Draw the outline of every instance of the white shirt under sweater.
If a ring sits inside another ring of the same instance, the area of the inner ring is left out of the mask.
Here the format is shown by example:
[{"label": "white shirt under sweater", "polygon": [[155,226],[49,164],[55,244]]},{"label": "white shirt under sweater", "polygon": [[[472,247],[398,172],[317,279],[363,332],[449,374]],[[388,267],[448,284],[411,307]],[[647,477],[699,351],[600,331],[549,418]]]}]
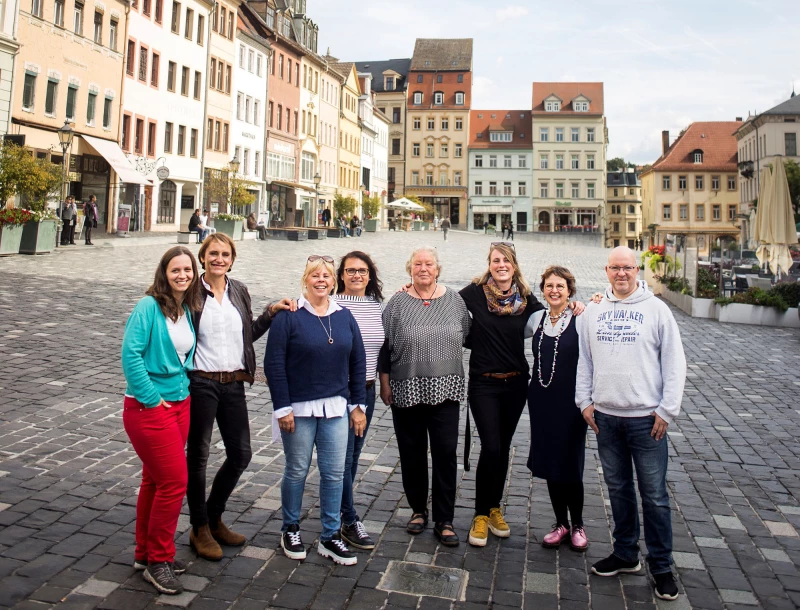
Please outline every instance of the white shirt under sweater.
[{"label": "white shirt under sweater", "polygon": [[[229,298],[229,285],[227,281],[221,304],[213,295],[207,295],[197,333],[197,343],[194,362],[195,369],[208,372],[232,372],[246,369],[244,357],[243,326],[241,315]],[[205,288],[211,292],[210,286],[202,276],[201,280]]]},{"label": "white shirt under sweater", "polygon": [[187,356],[194,342],[194,337],[186,314],[184,312],[175,323],[168,316],[165,319],[169,335],[181,363],[184,364]]},{"label": "white shirt under sweater", "polygon": [[376,372],[378,356],[385,339],[385,334],[382,321],[382,304],[371,297],[363,297],[338,294],[333,297],[338,304],[350,311],[358,324],[361,333],[366,355],[366,379],[370,381],[376,379]]},{"label": "white shirt under sweater", "polygon": [[[274,443],[281,439],[279,425],[277,420],[292,413],[297,417],[320,417],[331,418],[344,416],[346,411],[351,412],[359,406],[363,412],[367,411],[365,405],[348,405],[347,400],[341,396],[334,396],[314,400],[294,403],[290,406],[274,410],[272,421],[272,439]],[[327,331],[327,318],[333,313],[343,308],[333,299],[329,297],[328,309],[324,316],[319,316],[312,305],[303,297],[299,297],[298,302],[298,308],[303,308],[319,318],[323,326]]]}]

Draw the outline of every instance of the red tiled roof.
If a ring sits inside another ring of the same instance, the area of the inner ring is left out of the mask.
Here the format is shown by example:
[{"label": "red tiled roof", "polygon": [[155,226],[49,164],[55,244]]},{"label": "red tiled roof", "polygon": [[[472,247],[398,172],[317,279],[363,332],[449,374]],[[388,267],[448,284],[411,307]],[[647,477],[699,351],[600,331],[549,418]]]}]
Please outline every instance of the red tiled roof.
[{"label": "red tiled roof", "polygon": [[[545,113],[551,115],[559,114],[602,115],[604,111],[604,95],[603,90],[604,84],[600,82],[534,82],[532,88],[532,104],[533,114]],[[590,100],[589,111],[577,113],[572,110],[571,101],[579,95],[583,95]],[[554,94],[562,100],[560,113],[545,112],[544,99]]]},{"label": "red tiled roof", "polygon": [[[737,172],[738,151],[737,142],[734,132],[743,124],[738,121],[727,121],[725,122],[694,122],[686,130],[673,144],[653,165],[652,169],[658,171],[710,171]],[[693,154],[697,150],[703,150],[703,162],[699,164],[694,163]]]},{"label": "red tiled roof", "polygon": [[[529,110],[470,110],[470,131],[469,148],[511,149],[526,148],[531,147],[531,114]],[[512,142],[490,142],[490,131],[513,131]]]}]

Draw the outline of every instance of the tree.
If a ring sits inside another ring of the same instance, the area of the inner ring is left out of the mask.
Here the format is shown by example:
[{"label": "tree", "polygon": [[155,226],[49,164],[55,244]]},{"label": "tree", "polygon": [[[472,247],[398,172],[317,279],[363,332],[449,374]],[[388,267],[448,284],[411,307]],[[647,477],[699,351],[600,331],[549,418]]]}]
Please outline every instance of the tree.
[{"label": "tree", "polygon": [[372,218],[377,217],[381,207],[380,197],[377,194],[369,196],[365,196],[362,200],[362,211],[366,218]]},{"label": "tree", "polygon": [[23,203],[35,211],[40,212],[46,210],[48,197],[57,196],[62,183],[62,176],[60,167],[46,160],[34,158],[30,150],[5,141],[0,148],[0,208],[4,207],[10,198],[18,195]]},{"label": "tree", "polygon": [[219,213],[229,213],[228,205],[231,207],[230,213],[237,214],[245,207],[252,204],[255,200],[255,196],[246,189],[251,183],[235,172],[229,162],[222,170],[208,170],[207,179],[205,189],[209,202],[213,201],[219,204]]},{"label": "tree", "polygon": [[343,216],[347,218],[352,216],[358,205],[357,200],[351,196],[344,196],[339,193],[336,193],[333,204],[334,211],[337,218]]},{"label": "tree", "polygon": [[622,171],[626,166],[624,159],[620,157],[616,157],[608,160],[607,163],[607,171],[611,171],[615,172],[618,171]]},{"label": "tree", "polygon": [[795,222],[799,221],[798,216],[800,216],[800,165],[793,160],[787,160],[784,162],[788,182],[791,200],[795,216]]}]

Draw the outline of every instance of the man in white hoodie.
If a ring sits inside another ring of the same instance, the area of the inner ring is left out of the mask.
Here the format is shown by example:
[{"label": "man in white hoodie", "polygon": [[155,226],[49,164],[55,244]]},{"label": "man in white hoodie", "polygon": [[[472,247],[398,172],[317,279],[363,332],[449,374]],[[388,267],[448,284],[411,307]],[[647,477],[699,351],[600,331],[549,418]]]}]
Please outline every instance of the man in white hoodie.
[{"label": "man in white hoodie", "polygon": [[606,270],[610,284],[601,303],[588,305],[583,317],[576,388],[576,404],[597,436],[599,455],[609,493],[615,526],[613,554],[591,566],[595,574],[606,576],[639,571],[639,521],[634,479],[635,467],[642,504],[648,566],[654,578],[657,598],[675,600],[679,594],[671,571],[672,535],[670,505],[666,482],[668,455],[667,429],[680,410],[686,372],[686,362],[677,324],[668,306],[654,296],[645,282],[637,281],[638,267],[634,251],[619,246],[610,253]]}]

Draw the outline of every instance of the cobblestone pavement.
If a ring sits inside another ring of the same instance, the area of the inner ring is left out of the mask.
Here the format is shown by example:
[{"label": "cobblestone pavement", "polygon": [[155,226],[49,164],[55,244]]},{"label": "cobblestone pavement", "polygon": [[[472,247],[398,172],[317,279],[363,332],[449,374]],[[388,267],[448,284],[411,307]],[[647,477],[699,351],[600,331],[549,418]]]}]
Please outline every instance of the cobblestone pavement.
[{"label": "cobblestone pavement", "polygon": [[[184,595],[159,598],[132,568],[135,498],[141,468],[122,428],[119,350],[124,320],[147,285],[165,245],[118,248],[66,248],[50,256],[0,259],[0,606],[20,608],[94,608],[136,610],[170,604],[200,609],[265,607],[331,609],[634,608],[791,608],[800,605],[800,516],[798,375],[800,335],[794,330],[728,325],[688,318],[676,310],[690,366],[682,414],[670,431],[671,453],[669,484],[673,509],[675,561],[682,594],[677,602],[656,602],[645,573],[602,579],[588,574],[589,565],[611,551],[610,513],[593,435],[589,434],[586,475],[586,529],[592,544],[586,554],[542,549],[539,543],[553,519],[544,483],[531,480],[525,465],[530,432],[525,414],[514,439],[513,464],[507,487],[506,513],[513,536],[477,550],[464,544],[454,549],[438,546],[430,531],[410,540],[403,527],[410,513],[404,498],[390,416],[380,403],[364,449],[356,498],[360,515],[379,543],[373,553],[360,552],[357,567],[334,566],[311,551],[303,564],[276,554],[280,521],[279,483],[284,463],[279,445],[270,444],[271,401],[264,383],[248,389],[254,457],[227,509],[226,520],[249,538],[245,548],[227,548],[221,563],[196,560],[189,548],[186,509],[179,523],[178,557],[188,562]],[[484,268],[489,237],[452,233],[445,244],[440,233],[381,233],[319,243],[243,242],[233,275],[247,281],[256,303],[297,292],[304,259],[313,252],[340,255],[354,247],[374,254],[389,292],[405,280],[404,262],[413,245],[436,244],[444,262],[443,282],[458,289]],[[517,245],[528,278],[536,281],[545,264],[559,262],[575,271],[582,299],[604,285],[603,250],[549,245],[520,240]],[[381,583],[391,560],[465,570],[469,578],[459,601],[387,591]],[[455,525],[464,541],[471,520],[478,439],[474,435],[473,470],[460,476]],[[308,501],[302,529],[307,545],[320,530],[317,508]],[[305,497],[315,498],[319,479],[313,470]],[[220,443],[210,461],[210,472],[221,463]]]}]

